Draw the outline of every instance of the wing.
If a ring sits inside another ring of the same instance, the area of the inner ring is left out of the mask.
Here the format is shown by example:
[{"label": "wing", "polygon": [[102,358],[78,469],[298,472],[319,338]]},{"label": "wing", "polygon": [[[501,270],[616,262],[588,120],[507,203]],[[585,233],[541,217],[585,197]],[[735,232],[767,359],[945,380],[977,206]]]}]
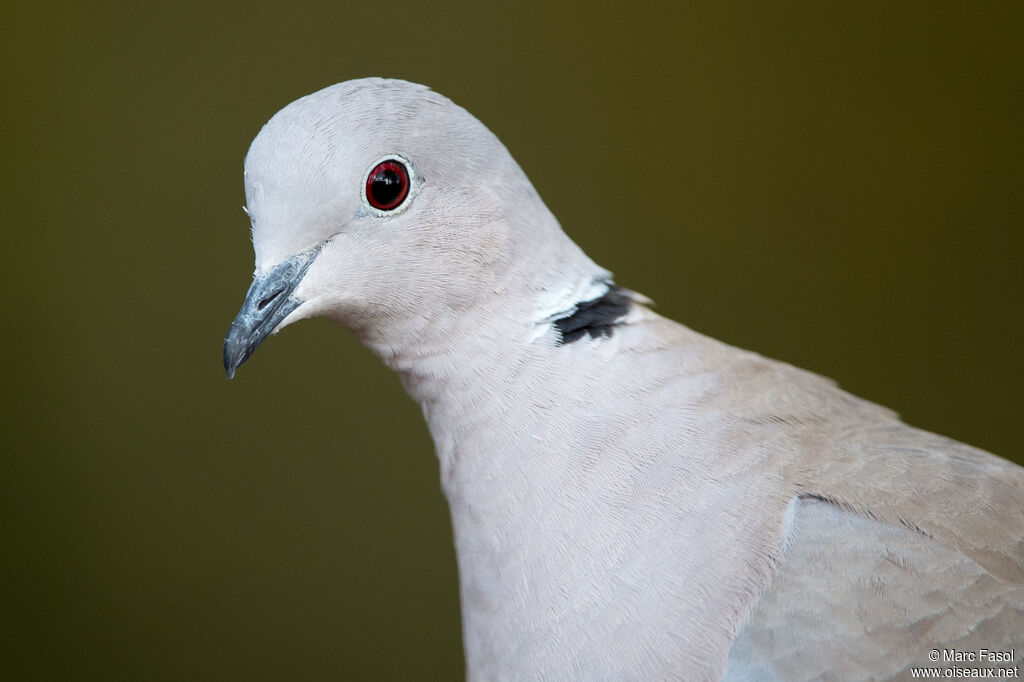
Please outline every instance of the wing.
[{"label": "wing", "polygon": [[[833,679],[866,680],[910,678],[910,667],[951,666],[949,662],[932,663],[928,653],[934,649],[967,652],[1012,650],[1020,658],[1024,633],[1024,469],[974,448],[893,422],[845,430],[827,449],[831,456],[796,460],[790,474],[800,493],[791,506],[785,545],[774,576],[731,648],[726,679],[775,680]],[[980,667],[1007,666],[980,660]]]}]

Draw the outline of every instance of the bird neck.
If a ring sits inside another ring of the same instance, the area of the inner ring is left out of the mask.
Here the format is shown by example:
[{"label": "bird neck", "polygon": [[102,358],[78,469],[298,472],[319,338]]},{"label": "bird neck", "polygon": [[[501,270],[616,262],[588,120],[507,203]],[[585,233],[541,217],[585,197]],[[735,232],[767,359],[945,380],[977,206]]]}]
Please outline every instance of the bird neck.
[{"label": "bird neck", "polygon": [[[565,238],[570,246],[562,254],[579,257],[563,259],[561,271],[552,263],[535,258],[533,272],[553,275],[546,283],[543,278],[533,279],[534,286],[513,288],[505,282],[531,281],[513,271],[495,290],[495,295],[479,301],[471,309],[431,315],[412,315],[390,320],[388,324],[355,331],[360,340],[397,374],[408,394],[420,404],[435,441],[443,472],[456,458],[455,450],[463,441],[450,439],[450,434],[476,429],[494,434],[506,426],[509,407],[524,404],[546,390],[545,384],[556,386],[571,379],[578,382],[580,376],[599,376],[600,371],[587,369],[588,362],[601,363],[601,357],[588,358],[596,340],[611,335],[610,327],[624,320],[639,308],[628,295],[612,283],[609,273],[597,266]],[[571,366],[565,363],[566,353],[574,358]]]},{"label": "bird neck", "polygon": [[343,321],[382,361],[399,375],[409,395],[424,406],[444,403],[453,396],[463,396],[472,389],[490,397],[528,364],[561,343],[564,332],[557,324],[618,288],[612,282],[611,273],[594,263],[566,234],[527,182],[518,187],[520,204],[529,207],[515,216],[506,213],[502,221],[507,227],[502,262],[491,271],[479,273],[478,294],[473,300],[431,301],[399,311],[390,311],[386,320],[374,319],[372,324],[353,325],[352,320]]}]

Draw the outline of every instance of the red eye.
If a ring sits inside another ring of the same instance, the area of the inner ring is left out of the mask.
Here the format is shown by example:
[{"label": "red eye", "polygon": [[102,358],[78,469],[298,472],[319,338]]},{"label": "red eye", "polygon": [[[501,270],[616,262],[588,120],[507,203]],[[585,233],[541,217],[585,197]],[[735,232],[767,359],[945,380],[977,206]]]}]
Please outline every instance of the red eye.
[{"label": "red eye", "polygon": [[408,195],[410,182],[408,171],[403,163],[393,158],[379,163],[370,172],[366,181],[366,197],[371,206],[382,211],[390,211],[400,206]]}]

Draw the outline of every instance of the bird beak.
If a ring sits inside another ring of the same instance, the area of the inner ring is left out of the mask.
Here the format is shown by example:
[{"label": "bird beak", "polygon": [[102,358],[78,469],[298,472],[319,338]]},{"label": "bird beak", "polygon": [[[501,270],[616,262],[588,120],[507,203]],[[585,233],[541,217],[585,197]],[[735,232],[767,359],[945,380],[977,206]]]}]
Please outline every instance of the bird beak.
[{"label": "bird beak", "polygon": [[224,366],[229,379],[233,378],[236,369],[248,359],[267,336],[271,334],[283,320],[304,301],[291,295],[320,251],[318,247],[280,263],[264,273],[255,275],[240,311],[231,325],[225,338],[223,354]]}]

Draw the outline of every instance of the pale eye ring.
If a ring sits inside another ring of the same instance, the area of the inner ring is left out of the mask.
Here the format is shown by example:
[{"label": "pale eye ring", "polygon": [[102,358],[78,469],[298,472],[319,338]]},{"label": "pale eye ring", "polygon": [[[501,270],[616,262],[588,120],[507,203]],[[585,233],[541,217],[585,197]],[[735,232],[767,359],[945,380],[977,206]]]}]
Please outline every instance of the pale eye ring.
[{"label": "pale eye ring", "polygon": [[401,206],[409,196],[411,181],[410,174],[405,162],[397,158],[387,158],[377,163],[368,173],[365,186],[365,194],[367,202],[375,209],[384,212],[390,212]]}]

